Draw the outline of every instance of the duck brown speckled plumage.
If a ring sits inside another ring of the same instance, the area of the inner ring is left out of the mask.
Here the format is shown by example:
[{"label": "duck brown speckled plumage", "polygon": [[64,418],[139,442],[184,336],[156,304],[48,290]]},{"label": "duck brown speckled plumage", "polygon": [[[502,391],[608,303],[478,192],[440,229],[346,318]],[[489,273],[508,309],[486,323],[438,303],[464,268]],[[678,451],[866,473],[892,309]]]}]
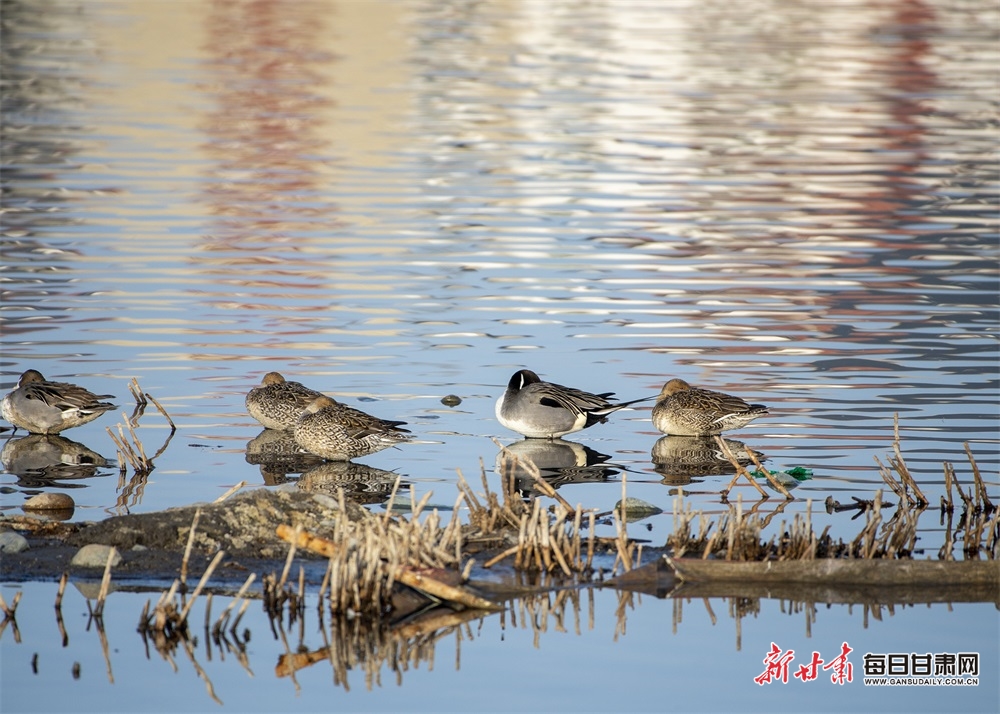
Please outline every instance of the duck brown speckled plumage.
[{"label": "duck brown speckled plumage", "polygon": [[383,420],[338,402],[330,397],[321,395],[312,401],[295,424],[294,435],[299,445],[311,453],[333,461],[346,461],[377,452],[410,439],[408,430],[400,428],[406,422]]},{"label": "duck brown speckled plumage", "polygon": [[284,430],[293,428],[303,411],[319,396],[323,396],[321,392],[308,388],[298,382],[288,381],[278,372],[269,372],[263,378],[260,385],[250,390],[246,397],[245,403],[248,413],[267,429]]},{"label": "duck brown speckled plumage", "polygon": [[682,379],[671,379],[664,386],[652,411],[652,421],[655,427],[664,434],[684,436],[695,436],[716,435],[726,431],[739,428],[760,417],[768,414],[768,408],[760,404],[749,404],[741,398],[720,392],[693,387]]}]

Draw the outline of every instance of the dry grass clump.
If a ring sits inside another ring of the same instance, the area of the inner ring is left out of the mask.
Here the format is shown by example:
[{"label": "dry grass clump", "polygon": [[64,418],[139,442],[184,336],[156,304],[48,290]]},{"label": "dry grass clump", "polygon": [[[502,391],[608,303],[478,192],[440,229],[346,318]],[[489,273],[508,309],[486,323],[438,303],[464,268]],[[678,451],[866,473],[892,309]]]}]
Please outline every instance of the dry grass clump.
[{"label": "dry grass clump", "polygon": [[[791,560],[809,560],[825,558],[888,559],[911,559],[917,549],[917,521],[929,503],[906,465],[899,447],[897,426],[894,454],[887,467],[878,461],[881,477],[898,499],[895,512],[886,520],[881,511],[894,506],[882,500],[882,491],[877,491],[872,501],[854,498],[855,504],[842,505],[831,497],[826,498],[826,508],[829,513],[856,509],[856,518],[865,515],[865,522],[857,536],[848,542],[829,537],[829,525],[818,536],[811,526],[811,502],[804,516],[797,513],[789,525],[782,521],[778,534],[765,543],[760,536],[782,507],[764,517],[757,513],[755,507],[744,515],[742,504],[730,505],[730,511],[720,517],[717,526],[701,513],[684,506],[678,497],[674,511],[674,530],[666,542],[676,558],[692,553],[704,559],[712,557],[730,561]],[[943,464],[948,498],[942,497],[941,510],[942,524],[946,526],[946,540],[939,553],[940,560],[954,560],[954,546],[960,542],[965,559],[996,559],[1000,535],[1000,511],[990,500],[975,460],[965,444],[973,475],[974,487],[964,494],[951,463]],[[952,525],[954,506],[951,493],[955,485],[963,504],[957,525]]]},{"label": "dry grass clump", "polygon": [[[482,468],[484,503],[480,502],[460,473],[458,485],[469,510],[469,541],[507,548],[483,564],[487,568],[513,556],[513,567],[518,570],[549,572],[561,572],[564,576],[587,575],[593,572],[593,558],[596,552],[608,550],[616,554],[614,569],[620,565],[628,571],[637,559],[637,547],[628,538],[625,523],[617,511],[610,514],[615,522],[617,535],[613,538],[596,537],[595,532],[596,510],[570,505],[542,476],[538,468],[532,463],[519,459],[514,453],[502,448],[499,469],[503,487],[501,497],[491,491]],[[557,502],[547,508],[542,507],[542,501],[536,497],[525,502],[515,491],[515,472],[529,474],[539,492]],[[626,479],[622,476],[622,499],[624,503]],[[583,534],[585,517],[587,534]]]},{"label": "dry grass clump", "polygon": [[[458,503],[448,523],[444,525],[436,509],[421,521],[419,517],[426,506],[430,493],[414,506],[410,519],[392,515],[392,505],[397,488],[393,489],[386,515],[356,521],[340,518],[326,538],[285,526],[278,527],[278,535],[296,546],[327,556],[330,563],[320,591],[320,600],[327,596],[330,612],[373,618],[384,616],[393,609],[393,600],[398,593],[397,583],[419,591],[434,599],[446,601],[459,607],[492,608],[492,603],[460,588],[472,564],[467,562],[464,574],[456,579],[448,574],[457,574],[462,556],[462,528],[458,518]],[[343,490],[339,494],[342,509],[346,508]]]}]

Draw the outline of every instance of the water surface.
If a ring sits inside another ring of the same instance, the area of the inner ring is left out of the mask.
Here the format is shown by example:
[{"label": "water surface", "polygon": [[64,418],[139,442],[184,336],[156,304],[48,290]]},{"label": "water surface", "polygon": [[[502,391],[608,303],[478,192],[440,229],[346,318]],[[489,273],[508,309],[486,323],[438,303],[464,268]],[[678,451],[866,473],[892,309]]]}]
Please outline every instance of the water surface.
[{"label": "water surface", "polygon": [[[831,495],[844,503],[884,487],[875,459],[891,454],[895,414],[907,463],[935,505],[943,492],[942,461],[954,462],[964,485],[972,484],[966,442],[993,492],[998,485],[997,214],[995,67],[999,57],[997,8],[980,2],[606,2],[312,2],[308,3],[22,2],[4,5],[3,390],[28,368],[117,397],[124,413],[133,411],[126,384],[132,377],[161,402],[179,428],[169,442],[166,421],[150,407],[136,432],[156,464],[148,478],[119,477],[116,450],[105,429],[125,420],[118,412],[63,435],[107,460],[95,469],[26,470],[4,463],[0,509],[14,513],[32,492],[65,489],[76,501],[76,521],[212,500],[242,480],[254,487],[299,477],[255,464],[246,447],[261,431],[243,410],[244,394],[272,369],[382,417],[407,420],[420,441],[363,460],[384,483],[400,475],[405,486],[445,507],[455,503],[457,468],[475,481],[483,464],[491,480],[499,446],[517,441],[494,420],[493,405],[513,371],[527,366],[550,380],[627,399],[654,394],[672,376],[769,405],[772,414],[731,436],[779,468],[802,465],[814,471],[782,514],[789,518]],[[667,511],[641,525],[643,537],[662,545],[678,488],[692,507],[724,513],[719,493],[730,477],[662,462],[646,405],[569,438],[600,456],[602,477],[560,486],[566,500],[607,511],[626,491]],[[816,528],[853,538],[858,523],[812,506]],[[929,517],[922,521],[929,556],[940,546],[940,532]],[[756,490],[739,484],[729,499],[756,502]],[[450,393],[463,399],[455,408],[440,403]],[[656,658],[638,643],[630,656]]]}]

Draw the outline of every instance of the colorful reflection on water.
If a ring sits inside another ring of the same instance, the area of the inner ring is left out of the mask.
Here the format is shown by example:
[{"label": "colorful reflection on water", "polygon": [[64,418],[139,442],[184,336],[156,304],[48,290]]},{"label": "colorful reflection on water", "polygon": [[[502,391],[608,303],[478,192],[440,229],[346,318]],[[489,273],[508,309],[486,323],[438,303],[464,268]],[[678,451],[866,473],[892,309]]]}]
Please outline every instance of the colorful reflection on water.
[{"label": "colorful reflection on water", "polygon": [[[998,486],[996,123],[991,82],[997,57],[997,9],[985,3],[527,2],[282,2],[100,3],[19,1],[4,5],[3,390],[28,368],[116,396],[123,411],[63,435],[71,445],[9,448],[0,477],[0,509],[11,513],[38,490],[66,490],[76,500],[76,521],[211,500],[236,484],[310,483],[313,464],[270,461],[242,397],[272,369],[378,415],[410,422],[419,442],[364,459],[363,493],[376,510],[394,476],[436,504],[454,504],[456,468],[474,478],[483,462],[491,480],[498,446],[518,442],[494,420],[493,405],[513,371],[526,366],[554,381],[627,399],[654,394],[672,376],[769,405],[773,414],[729,436],[779,469],[800,465],[814,470],[783,515],[805,512],[809,500],[868,498],[883,485],[875,460],[891,453],[896,413],[905,460],[935,504],[943,492],[943,460],[971,484],[966,441],[991,490]],[[724,513],[719,493],[730,478],[715,452],[662,441],[640,406],[536,456],[574,469],[558,486],[568,501],[607,511],[626,491],[665,510],[640,526],[652,543],[664,542],[678,488],[694,509]],[[127,384],[133,377],[164,406],[178,430],[149,406],[135,431],[156,464],[148,477],[119,472],[116,446],[106,431],[133,412]],[[849,517],[813,507],[814,524],[853,537]],[[756,502],[757,492],[742,484],[730,496]],[[940,533],[928,520],[924,538],[934,552]]]}]

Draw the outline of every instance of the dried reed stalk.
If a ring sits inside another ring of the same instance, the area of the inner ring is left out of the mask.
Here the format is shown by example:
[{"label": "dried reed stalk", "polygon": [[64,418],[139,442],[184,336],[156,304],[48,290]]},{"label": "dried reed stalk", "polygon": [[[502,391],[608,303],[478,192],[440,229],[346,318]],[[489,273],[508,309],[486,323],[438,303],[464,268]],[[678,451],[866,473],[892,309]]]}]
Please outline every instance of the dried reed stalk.
[{"label": "dried reed stalk", "polygon": [[56,597],[54,606],[57,611],[61,611],[61,604],[68,581],[69,575],[67,571],[64,571],[60,579]]},{"label": "dried reed stalk", "polygon": [[[126,418],[125,426],[128,431],[131,438],[135,445],[142,463],[148,470],[152,470],[152,464],[146,456],[142,442],[137,436],[131,421]],[[125,416],[123,411],[123,417]]]},{"label": "dried reed stalk", "polygon": [[163,416],[171,428],[171,433],[176,430],[176,426],[163,406],[149,393],[145,393],[145,397],[149,399]]},{"label": "dried reed stalk", "polygon": [[205,617],[204,624],[204,628],[206,635],[209,631],[209,627],[211,618],[211,608],[213,597],[213,593],[209,592],[206,596]]},{"label": "dried reed stalk", "polygon": [[213,629],[218,632],[224,629],[229,620],[230,614],[237,603],[244,598],[245,594],[256,578],[256,574],[251,573],[240,589],[220,615]]},{"label": "dried reed stalk", "polygon": [[943,468],[945,479],[947,501],[943,495],[942,500],[942,509],[950,513],[952,512],[954,507],[952,495],[952,488],[953,484],[952,473],[953,470],[948,462],[944,462]]},{"label": "dried reed stalk", "polygon": [[[795,497],[791,495],[784,485],[779,482],[770,472],[769,470],[764,468],[752,449],[747,449],[748,455],[756,467],[780,493],[785,496],[786,500],[795,500]],[[734,460],[735,456],[726,455],[730,460]],[[725,440],[720,438],[725,447],[728,449],[728,445],[725,444]]]},{"label": "dried reed stalk", "polygon": [[116,548],[111,547],[108,556],[100,587],[96,606],[93,613],[95,617],[100,618],[103,614],[104,605],[110,585],[112,562],[117,553]]},{"label": "dried reed stalk", "polygon": [[944,467],[946,471],[946,477],[950,483],[953,482],[959,495],[963,502],[966,511],[974,510],[974,504],[971,494],[966,494],[963,490],[953,466],[950,462],[945,462]]},{"label": "dried reed stalk", "polygon": [[190,528],[185,550],[182,557],[182,561],[180,573],[180,579],[182,586],[186,587],[189,560],[194,542],[197,525],[201,515],[201,508],[196,508],[192,520],[192,524]]},{"label": "dried reed stalk", "polygon": [[987,494],[985,485],[974,457],[972,453],[968,442],[964,442],[964,448],[971,466],[976,487],[977,499],[982,505],[983,509],[988,513],[993,511],[995,507],[992,503]]},{"label": "dried reed stalk", "polygon": [[213,572],[225,555],[225,551],[220,550],[216,554],[197,585],[190,598],[182,610],[178,621],[183,625],[186,623],[187,617],[195,601],[204,587]]},{"label": "dried reed stalk", "polygon": [[213,503],[219,503],[224,501],[248,484],[245,480],[234,485],[213,501]]},{"label": "dried reed stalk", "polygon": [[[114,442],[119,452],[119,460],[122,454],[137,474],[148,474],[154,467],[153,462],[147,458],[142,444],[136,434],[130,419],[122,412],[125,423],[124,426],[120,423],[116,425],[118,436],[113,432],[110,427],[106,427],[107,432]],[[132,442],[126,437],[124,431],[127,427]]]},{"label": "dried reed stalk", "polygon": [[15,594],[9,606],[0,593],[0,609],[4,614],[5,620],[14,620],[15,618],[17,606],[24,592],[19,590]]},{"label": "dried reed stalk", "polygon": [[492,437],[492,441],[501,449],[504,458],[509,459],[520,465],[531,478],[535,484],[543,494],[558,501],[567,511],[572,512],[574,509],[541,475],[540,471],[535,464],[528,461],[521,460],[518,456],[505,447],[498,439]]},{"label": "dried reed stalk", "polygon": [[735,468],[736,472],[733,478],[727,486],[722,492],[725,497],[731,490],[740,476],[744,476],[765,500],[769,498],[769,496],[746,469],[741,465],[732,453],[721,436],[716,435],[714,439],[719,446],[723,453]]},{"label": "dried reed stalk", "polygon": [[[393,568],[391,563],[387,563],[392,571],[392,579],[435,597],[468,607],[480,609],[497,609],[497,605],[462,588],[457,588],[441,582],[430,575],[432,571],[421,567],[406,565],[400,565]],[[277,536],[307,550],[332,558],[343,555],[346,549],[342,543],[310,534],[281,524],[277,529]],[[330,582],[338,581],[336,565]],[[374,560],[386,561],[385,559],[367,559],[368,563],[375,565]],[[411,529],[416,527],[411,524]]]}]

